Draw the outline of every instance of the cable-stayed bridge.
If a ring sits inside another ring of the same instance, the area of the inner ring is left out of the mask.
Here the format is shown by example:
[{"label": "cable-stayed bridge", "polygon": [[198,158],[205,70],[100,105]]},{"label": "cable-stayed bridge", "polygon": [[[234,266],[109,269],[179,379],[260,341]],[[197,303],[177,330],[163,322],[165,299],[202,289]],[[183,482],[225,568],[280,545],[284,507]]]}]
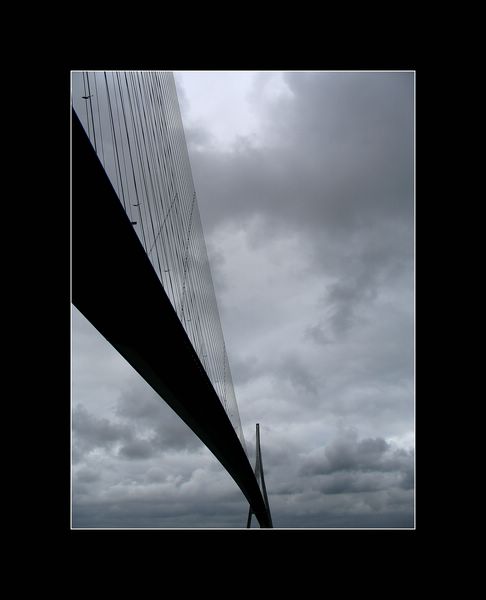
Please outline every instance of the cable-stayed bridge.
[{"label": "cable-stayed bridge", "polygon": [[224,466],[245,495],[261,527],[273,527],[264,483],[258,428],[256,472],[251,468],[239,415],[202,228],[173,75],[165,72],[97,72],[72,72],[72,302],[83,314],[193,430]]}]

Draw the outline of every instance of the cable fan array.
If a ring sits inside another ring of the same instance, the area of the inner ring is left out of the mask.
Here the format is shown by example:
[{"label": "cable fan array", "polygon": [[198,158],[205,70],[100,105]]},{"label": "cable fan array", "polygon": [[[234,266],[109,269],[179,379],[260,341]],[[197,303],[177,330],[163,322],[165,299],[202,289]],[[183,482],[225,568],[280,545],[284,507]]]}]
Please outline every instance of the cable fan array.
[{"label": "cable fan array", "polygon": [[[243,434],[226,351],[191,170],[173,74],[165,72],[96,72],[72,72],[72,103],[164,289],[206,371],[221,402],[245,450],[246,446]],[[143,297],[133,310],[143,310]],[[96,203],[93,204],[93,218],[96,219]]]}]

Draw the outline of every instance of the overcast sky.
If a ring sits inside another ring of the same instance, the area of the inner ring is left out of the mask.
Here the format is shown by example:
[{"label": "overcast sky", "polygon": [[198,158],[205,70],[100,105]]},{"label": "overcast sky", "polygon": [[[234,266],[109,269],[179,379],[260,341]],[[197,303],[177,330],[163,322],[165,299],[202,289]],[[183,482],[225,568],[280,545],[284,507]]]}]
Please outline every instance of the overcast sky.
[{"label": "overcast sky", "polygon": [[[256,422],[260,425],[265,480],[275,527],[321,528],[413,527],[414,495],[414,74],[409,72],[179,72],[175,74],[192,169],[242,425],[253,464]],[[72,312],[73,518],[74,527],[245,527],[248,503],[235,483],[203,444],[74,307]]]}]

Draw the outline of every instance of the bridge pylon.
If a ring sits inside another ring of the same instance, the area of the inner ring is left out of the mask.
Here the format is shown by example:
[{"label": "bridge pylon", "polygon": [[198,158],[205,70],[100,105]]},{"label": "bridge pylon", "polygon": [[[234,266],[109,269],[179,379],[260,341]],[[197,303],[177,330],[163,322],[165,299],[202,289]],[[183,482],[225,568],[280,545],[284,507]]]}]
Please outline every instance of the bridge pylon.
[{"label": "bridge pylon", "polygon": [[[268,498],[266,490],[260,444],[260,434],[259,425],[257,422],[256,427],[256,448],[255,471],[255,476],[262,493],[267,512],[269,522],[271,528],[273,526]],[[250,504],[247,522],[247,528],[251,528],[251,521],[253,512]]]}]

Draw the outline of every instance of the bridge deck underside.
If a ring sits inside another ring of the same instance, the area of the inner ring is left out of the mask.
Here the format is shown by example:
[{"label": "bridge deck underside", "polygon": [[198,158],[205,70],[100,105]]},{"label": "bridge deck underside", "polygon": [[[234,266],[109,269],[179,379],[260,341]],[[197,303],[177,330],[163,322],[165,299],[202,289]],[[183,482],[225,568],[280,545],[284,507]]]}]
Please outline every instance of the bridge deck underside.
[{"label": "bridge deck underside", "polygon": [[[211,451],[232,477],[245,495],[262,527],[272,527],[263,498],[247,456],[225,411],[131,224],[74,110],[72,116],[72,302],[92,324],[175,411]],[[140,297],[144,297],[144,311],[134,309]],[[97,208],[93,215],[93,204]]]}]

